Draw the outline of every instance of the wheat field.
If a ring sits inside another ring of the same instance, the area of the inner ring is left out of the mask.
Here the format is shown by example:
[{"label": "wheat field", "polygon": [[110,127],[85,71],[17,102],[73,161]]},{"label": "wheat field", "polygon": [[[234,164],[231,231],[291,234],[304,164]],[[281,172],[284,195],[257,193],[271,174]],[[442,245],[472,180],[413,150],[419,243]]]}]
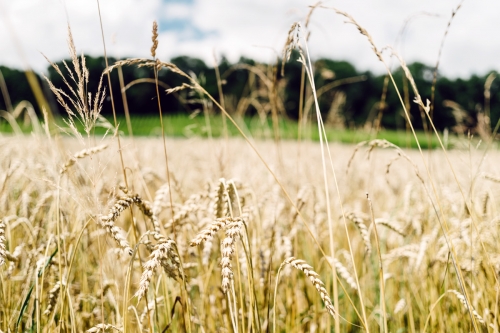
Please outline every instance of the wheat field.
[{"label": "wheat field", "polygon": [[[347,146],[326,142],[321,112],[315,101],[315,116],[321,142],[251,139],[218,101],[208,94],[196,78],[156,58],[157,24],[153,23],[151,59],[130,59],[107,65],[100,82],[109,81],[109,73],[123,66],[147,67],[156,73],[167,68],[187,81],[165,92],[171,93],[187,89],[196,92],[223,114],[226,126],[236,126],[241,133],[241,138],[182,139],[122,137],[117,124],[107,123],[99,114],[107,91],[100,85],[96,92],[86,91],[88,76],[84,56],[78,57],[70,29],[68,38],[71,60],[64,82],[70,94],[48,82],[59,104],[67,113],[64,127],[55,128],[46,114],[29,135],[0,136],[0,284],[0,332],[471,332],[499,332],[499,230],[500,176],[497,169],[500,157],[493,140],[495,132],[481,142],[471,136],[454,137],[456,149],[448,150],[442,141],[436,150],[404,150],[381,138]],[[316,99],[312,68],[301,23],[292,25],[283,53],[284,60],[296,49],[304,69],[303,79],[310,84],[312,100]],[[430,131],[440,140],[442,135],[433,126],[429,101],[424,102],[403,60],[396,54],[423,113],[429,117]],[[384,57],[368,33],[349,14],[336,10],[366,37],[375,55],[387,67]],[[110,134],[96,137],[92,130],[97,126],[106,126]],[[416,136],[403,102],[408,122],[408,134]],[[158,120],[164,134],[161,105]],[[62,70],[52,63],[57,73],[64,77]]]},{"label": "wheat field", "polygon": [[[127,173],[128,193],[125,189],[116,141],[110,138],[88,144],[105,144],[103,150],[75,160],[73,165],[62,168],[83,143],[73,139],[59,139],[35,136],[21,138],[5,137],[1,139],[1,165],[1,212],[2,286],[1,331],[97,331],[107,329],[132,332],[169,330],[174,331],[330,331],[338,314],[341,331],[381,330],[386,324],[389,331],[465,331],[473,328],[469,308],[480,331],[495,331],[498,324],[495,285],[499,268],[498,249],[498,202],[500,186],[494,177],[500,154],[493,151],[481,165],[482,152],[473,148],[448,152],[466,198],[462,197],[442,151],[425,152],[424,162],[417,151],[401,151],[390,147],[330,145],[340,198],[329,173],[330,209],[326,202],[319,144],[264,141],[254,143],[287,193],[280,186],[244,140],[169,140],[170,187],[162,157],[163,146],[160,139],[125,139],[121,142]],[[465,301],[458,277],[460,273],[469,301]],[[425,163],[430,169],[433,180],[422,174]],[[334,278],[337,282],[338,300],[333,299]],[[383,273],[384,293],[380,290],[380,267]],[[330,231],[333,239],[334,256],[330,251]]]}]

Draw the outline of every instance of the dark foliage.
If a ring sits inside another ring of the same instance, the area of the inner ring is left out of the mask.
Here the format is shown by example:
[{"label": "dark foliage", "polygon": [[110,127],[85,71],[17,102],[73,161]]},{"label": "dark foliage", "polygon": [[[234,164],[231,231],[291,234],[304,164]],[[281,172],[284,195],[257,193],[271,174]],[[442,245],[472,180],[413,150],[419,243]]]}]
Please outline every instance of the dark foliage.
[{"label": "dark foliage", "polygon": [[[346,95],[341,114],[345,126],[361,126],[376,119],[380,111],[379,102],[383,92],[384,75],[378,76],[368,72],[361,73],[351,64],[345,61],[336,61],[328,59],[317,59],[314,64],[316,89],[335,81],[363,75],[365,79],[359,82],[341,85],[323,93],[320,98],[320,108],[326,115],[337,93],[341,92]],[[446,100],[458,103],[467,113],[468,117],[474,122],[484,106],[484,84],[487,77],[474,75],[468,79],[457,79],[453,80],[443,77],[438,77],[435,94],[434,113],[435,124],[439,129],[452,128],[455,124],[452,110],[443,104]],[[158,113],[155,85],[150,81],[155,78],[151,69],[126,66],[122,68],[125,85],[130,84],[137,80],[146,79],[132,85],[126,92],[130,112],[134,115],[150,115]],[[281,64],[277,64],[276,70],[269,69],[266,73],[277,85],[284,83],[283,103],[288,117],[298,120],[302,65],[296,61],[298,55],[294,54],[291,60],[285,64],[284,78],[280,74]],[[218,65],[223,81],[223,90],[229,105],[228,110],[235,109],[237,102],[243,97],[249,96],[251,90],[263,82],[250,86],[252,75],[246,68],[235,68],[225,57]],[[184,71],[197,77],[210,94],[218,100],[219,96],[215,68],[198,59],[183,56],[170,60]],[[29,100],[39,112],[35,99],[26,79],[24,72],[0,66],[13,106],[23,100]],[[164,114],[189,113],[200,108],[200,101],[188,90],[168,95],[164,93],[165,87],[160,87],[160,100]],[[386,106],[383,110],[382,125],[387,128],[404,128],[405,121],[401,104],[394,88],[390,82],[387,93]],[[434,69],[419,62],[408,65],[423,99],[430,99],[433,74]],[[414,94],[401,69],[394,71],[394,79],[402,94],[408,90],[408,95],[403,97],[410,104],[410,113],[417,128],[423,128],[422,113],[418,106],[413,102]],[[86,61],[90,74],[87,90],[95,93],[101,74],[105,67],[104,57],[87,57]],[[494,80],[491,90],[491,122],[493,126],[500,117],[500,83]],[[111,76],[113,95],[118,112],[123,112],[123,102],[120,90],[118,71],[114,70]],[[159,80],[170,87],[180,86],[186,80],[167,70],[160,70]],[[48,67],[48,77],[56,87],[65,88],[62,80],[52,67]],[[107,97],[104,104],[102,114],[109,117],[112,113],[107,81],[104,80]],[[50,104],[56,112],[63,112],[58,107],[46,84],[39,76]],[[241,58],[238,64],[245,64],[251,66],[260,65],[251,59]],[[7,109],[3,94],[0,98],[0,109]],[[246,114],[256,114],[255,108],[249,104]],[[65,66],[60,62],[59,66],[65,74]],[[117,59],[110,58],[108,63],[113,64]],[[265,68],[262,63],[260,68]]]}]

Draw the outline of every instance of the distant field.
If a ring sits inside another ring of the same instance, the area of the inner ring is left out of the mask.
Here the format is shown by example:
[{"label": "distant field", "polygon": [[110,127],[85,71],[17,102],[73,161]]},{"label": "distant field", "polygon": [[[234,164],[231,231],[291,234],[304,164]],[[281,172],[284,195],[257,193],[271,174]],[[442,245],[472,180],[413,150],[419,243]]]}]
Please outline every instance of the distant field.
[{"label": "distant field", "polygon": [[[186,115],[164,116],[165,132],[167,136],[188,138],[195,137],[223,137],[223,121],[221,116],[210,116],[208,120],[201,115],[190,117]],[[417,148],[416,142],[412,134],[403,130],[383,130],[378,133],[363,130],[339,129],[326,126],[327,138],[332,142],[337,142],[354,144],[363,141],[377,138],[386,140],[404,148]],[[238,124],[248,135],[256,139],[275,139],[272,120],[261,121],[258,117],[237,119]],[[148,116],[144,117],[136,116],[131,118],[133,136],[158,136],[162,133],[158,116]],[[279,119],[279,139],[294,140],[298,139],[299,123],[293,120]],[[305,127],[301,129],[301,140],[320,141],[316,123],[307,123]],[[420,131],[416,134],[423,149],[429,147],[429,139],[424,132]],[[0,120],[0,133],[13,133],[12,127],[6,120]],[[117,118],[120,125],[120,132],[124,135],[130,135],[124,116]],[[240,136],[236,128],[227,120],[228,136]],[[31,125],[19,122],[20,129],[25,133],[29,133],[32,129]],[[106,129],[102,127],[95,127],[95,134],[100,135],[106,133]],[[438,145],[438,140],[434,137],[430,141],[430,146],[435,149]],[[59,118],[58,125],[64,127],[63,120]],[[107,120],[113,123],[112,117]]]}]

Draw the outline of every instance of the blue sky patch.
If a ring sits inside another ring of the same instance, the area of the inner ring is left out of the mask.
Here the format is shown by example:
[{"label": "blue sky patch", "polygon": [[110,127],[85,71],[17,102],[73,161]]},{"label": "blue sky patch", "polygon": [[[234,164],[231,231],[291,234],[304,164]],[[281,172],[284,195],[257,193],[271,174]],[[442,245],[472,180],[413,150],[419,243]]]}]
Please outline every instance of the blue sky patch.
[{"label": "blue sky patch", "polygon": [[213,30],[208,31],[204,31],[198,27],[189,19],[172,19],[160,19],[159,24],[159,28],[160,32],[168,31],[177,33],[178,39],[189,40],[201,40],[207,38],[211,36],[217,35],[217,31]]}]

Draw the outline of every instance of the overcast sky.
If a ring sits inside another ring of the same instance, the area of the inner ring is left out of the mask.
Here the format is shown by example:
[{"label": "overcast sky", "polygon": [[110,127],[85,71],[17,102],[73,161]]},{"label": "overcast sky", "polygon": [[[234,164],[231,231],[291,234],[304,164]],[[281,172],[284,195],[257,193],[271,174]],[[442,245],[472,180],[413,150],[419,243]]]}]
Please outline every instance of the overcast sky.
[{"label": "overcast sky", "polygon": [[[304,21],[313,1],[287,0],[102,0],[100,2],[108,55],[122,57],[148,57],[151,44],[151,28],[153,20],[157,20],[160,28],[159,46],[157,56],[164,61],[178,55],[187,55],[200,58],[212,65],[214,52],[219,59],[223,55],[235,62],[241,55],[263,61],[275,61],[276,52],[281,52],[290,25],[296,21]],[[0,64],[20,68],[26,64],[39,71],[45,70],[47,64],[41,53],[56,61],[67,56],[67,18],[70,23],[78,52],[93,55],[102,55],[103,51],[96,0],[0,0]],[[325,6],[334,6],[351,14],[372,36],[379,47],[395,45],[408,63],[418,60],[433,66],[436,61],[440,43],[453,9],[461,2],[453,0],[350,0],[325,2]],[[492,70],[500,70],[500,0],[466,0],[456,15],[445,43],[440,65],[441,73],[453,77],[466,77],[473,73],[483,75]],[[352,62],[359,70],[371,70],[380,74],[384,69],[373,53],[366,39],[350,24],[345,24],[342,17],[327,9],[317,9],[311,19],[309,48],[313,58],[324,57]],[[399,43],[394,45],[405,21],[407,21],[405,32]]]}]

